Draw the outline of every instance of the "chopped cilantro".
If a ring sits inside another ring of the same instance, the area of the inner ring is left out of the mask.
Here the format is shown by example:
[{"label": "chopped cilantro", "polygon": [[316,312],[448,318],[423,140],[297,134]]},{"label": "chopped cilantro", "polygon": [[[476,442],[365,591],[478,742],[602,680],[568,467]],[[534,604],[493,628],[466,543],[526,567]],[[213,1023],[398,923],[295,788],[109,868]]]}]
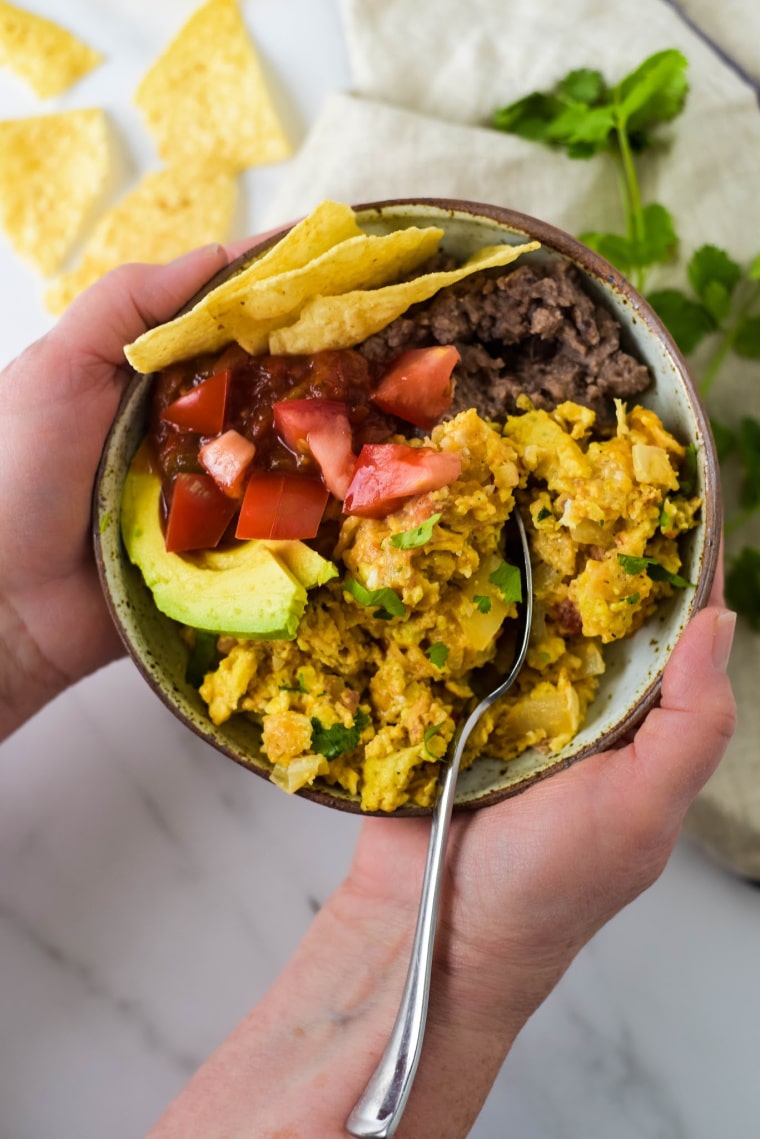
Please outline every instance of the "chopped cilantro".
[{"label": "chopped cilantro", "polygon": [[442,669],[449,655],[449,648],[442,642],[435,642],[426,650],[426,654],[430,660],[438,669]]},{"label": "chopped cilantro", "polygon": [[391,546],[402,549],[411,549],[419,547],[425,544],[431,539],[434,527],[441,518],[441,513],[435,513],[419,525],[409,530],[393,534],[390,539]]},{"label": "chopped cilantro", "polygon": [[635,592],[631,594],[624,598],[625,602],[629,605],[634,605],[638,603],[640,599],[640,592]]},{"label": "chopped cilantro", "polygon": [[330,760],[355,749],[358,745],[361,734],[369,721],[369,716],[360,709],[356,713],[352,726],[347,727],[340,723],[336,723],[326,728],[317,717],[311,717],[312,733],[311,745],[314,751]]},{"label": "chopped cilantro", "polygon": [[681,576],[668,570],[653,558],[646,556],[641,556],[622,554],[618,554],[617,558],[625,573],[632,575],[644,572],[654,581],[665,582],[679,588],[687,588],[693,584]]},{"label": "chopped cilantro", "polygon": [[505,602],[522,602],[522,585],[519,567],[512,565],[503,560],[498,567],[489,576],[489,581],[499,589]]},{"label": "chopped cilantro", "polygon": [[552,516],[552,511],[545,507],[541,507],[538,512],[536,516],[536,522],[540,522]]},{"label": "chopped cilantro", "polygon": [[388,620],[394,617],[403,617],[406,613],[406,608],[403,602],[396,592],[388,587],[375,590],[369,590],[354,578],[346,578],[343,583],[343,589],[347,592],[361,605],[372,608],[376,607],[375,616],[380,619]]},{"label": "chopped cilantro", "polygon": [[107,510],[103,515],[99,522],[98,531],[100,535],[103,535],[110,525],[111,519],[111,512]]},{"label": "chopped cilantro", "polygon": [[436,735],[438,734],[445,725],[446,721],[441,721],[441,722],[426,729],[423,737],[423,741],[425,749],[430,756],[435,759],[441,758],[435,754],[428,746],[429,741]]},{"label": "chopped cilantro", "polygon": [[491,599],[485,595],[473,595],[473,602],[478,610],[482,613],[485,614],[489,613],[492,605]]}]

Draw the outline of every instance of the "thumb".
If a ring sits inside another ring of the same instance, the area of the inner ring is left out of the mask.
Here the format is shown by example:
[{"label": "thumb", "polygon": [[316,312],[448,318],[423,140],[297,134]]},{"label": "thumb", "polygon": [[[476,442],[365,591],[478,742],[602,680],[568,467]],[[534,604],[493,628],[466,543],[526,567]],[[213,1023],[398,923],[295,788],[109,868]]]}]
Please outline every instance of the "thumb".
[{"label": "thumb", "polygon": [[227,253],[221,245],[208,245],[164,265],[127,264],[113,270],[74,299],[51,332],[44,339],[56,354],[59,368],[62,361],[73,361],[72,378],[77,374],[92,375],[93,368],[103,365],[103,374],[125,363],[123,349],[150,327],[169,319],[218,271],[228,264]]}]

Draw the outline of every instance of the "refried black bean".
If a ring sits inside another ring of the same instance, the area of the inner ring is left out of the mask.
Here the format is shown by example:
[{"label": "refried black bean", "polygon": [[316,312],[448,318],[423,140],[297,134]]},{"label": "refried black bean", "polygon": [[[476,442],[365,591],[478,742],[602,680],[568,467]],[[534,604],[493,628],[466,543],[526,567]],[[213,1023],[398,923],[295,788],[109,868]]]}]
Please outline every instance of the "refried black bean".
[{"label": "refried black bean", "polygon": [[627,399],[643,391],[652,381],[647,368],[620,347],[620,327],[610,313],[585,292],[577,269],[568,262],[522,263],[515,268],[484,271],[442,291],[429,301],[417,304],[357,349],[371,361],[385,367],[405,349],[440,344],[455,344],[462,357],[454,372],[454,401],[446,419],[475,406],[484,417],[501,420],[516,410],[516,397],[525,392],[535,407],[549,410],[568,399],[595,410],[600,428],[614,424],[614,398]]}]

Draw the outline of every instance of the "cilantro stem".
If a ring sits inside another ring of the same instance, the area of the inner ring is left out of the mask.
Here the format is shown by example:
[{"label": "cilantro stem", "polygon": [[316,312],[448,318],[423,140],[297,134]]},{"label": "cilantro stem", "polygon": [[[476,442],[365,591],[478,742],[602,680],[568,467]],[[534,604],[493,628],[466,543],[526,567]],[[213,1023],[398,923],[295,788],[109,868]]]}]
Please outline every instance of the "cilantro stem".
[{"label": "cilantro stem", "polygon": [[[623,183],[625,191],[625,208],[629,241],[635,247],[640,247],[644,239],[644,220],[637,174],[627,132],[625,118],[619,103],[619,93],[615,89],[615,129],[618,145],[619,159],[623,174]],[[642,266],[634,266],[634,285],[640,292],[644,289],[644,271]]]},{"label": "cilantro stem", "polygon": [[751,310],[760,295],[760,282],[755,282],[742,305],[738,308],[733,322],[724,330],[715,352],[710,357],[699,385],[700,394],[704,398],[709,394],[741,327]]}]

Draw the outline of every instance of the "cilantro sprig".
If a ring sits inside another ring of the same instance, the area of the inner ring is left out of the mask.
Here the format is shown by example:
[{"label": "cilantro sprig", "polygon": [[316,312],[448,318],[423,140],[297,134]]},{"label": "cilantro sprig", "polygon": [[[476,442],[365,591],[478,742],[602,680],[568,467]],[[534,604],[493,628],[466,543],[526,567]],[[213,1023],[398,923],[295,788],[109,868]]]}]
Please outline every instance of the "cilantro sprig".
[{"label": "cilantro sprig", "polygon": [[536,92],[494,112],[492,123],[495,128],[565,150],[572,159],[589,159],[603,152],[611,156],[618,170],[625,224],[625,234],[589,231],[580,238],[619,267],[642,289],[646,267],[672,258],[678,241],[670,211],[660,203],[643,204],[634,157],[651,146],[656,128],[675,119],[683,109],[688,91],[687,61],[681,52],[671,48],[650,56],[616,84],[610,87],[599,70],[581,69],[571,71],[548,93]]},{"label": "cilantro sprig", "polygon": [[359,604],[376,610],[374,616],[380,619],[389,620],[395,617],[404,617],[406,613],[406,607],[397,593],[389,587],[372,590],[368,589],[355,579],[348,577],[343,581],[343,589],[353,597]]},{"label": "cilantro sprig", "polygon": [[369,720],[368,715],[360,709],[356,712],[352,725],[348,727],[338,722],[328,727],[324,726],[316,716],[311,718],[312,731],[311,746],[315,752],[322,755],[328,760],[333,760],[341,755],[354,750],[358,746],[361,735]]},{"label": "cilantro sprig", "polygon": [[[613,85],[596,69],[580,68],[570,71],[549,92],[534,92],[493,113],[492,126],[565,152],[573,160],[602,157],[616,165],[625,230],[620,234],[589,229],[579,237],[620,269],[643,292],[651,268],[679,257],[679,240],[675,218],[663,203],[642,201],[639,168],[661,127],[674,121],[682,112],[688,95],[687,60],[678,50],[668,49],[654,54]],[[732,355],[760,362],[760,252],[743,265],[717,246],[708,242],[692,252],[685,264],[684,286],[651,290],[645,295],[687,357],[712,342],[706,363],[698,368],[689,360],[708,408],[715,384]],[[723,482],[740,486],[736,501],[726,501],[726,534],[736,531],[760,510],[760,420],[743,408],[733,423],[724,423],[710,415],[721,467],[736,466],[738,477]],[[760,633],[760,550],[745,545],[737,555],[727,557],[726,592],[729,603]],[[687,455],[680,474],[680,492],[688,496],[695,493],[693,448]]]},{"label": "cilantro sprig", "polygon": [[677,588],[688,588],[693,584],[680,575],[667,570],[662,564],[652,557],[623,554],[618,554],[616,558],[626,574],[634,575],[644,572],[654,581],[665,582]]},{"label": "cilantro sprig", "polygon": [[412,549],[420,547],[431,540],[435,525],[439,522],[442,516],[439,512],[434,514],[417,526],[409,530],[393,534],[390,538],[391,546],[402,549]]}]

